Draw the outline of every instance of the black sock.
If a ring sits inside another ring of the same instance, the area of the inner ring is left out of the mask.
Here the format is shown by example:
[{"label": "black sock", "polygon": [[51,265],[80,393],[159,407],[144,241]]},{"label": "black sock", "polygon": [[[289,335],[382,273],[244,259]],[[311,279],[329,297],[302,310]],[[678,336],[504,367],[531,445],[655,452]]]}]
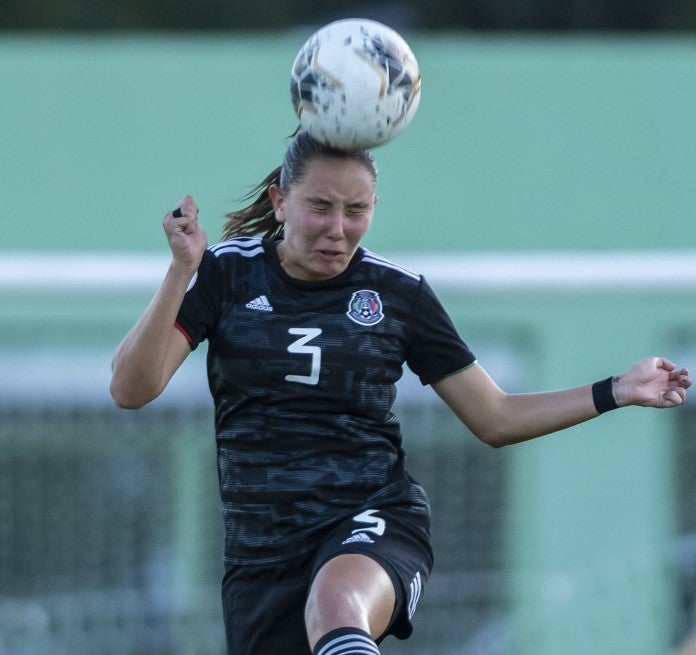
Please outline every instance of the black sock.
[{"label": "black sock", "polygon": [[357,628],[346,627],[333,630],[322,637],[317,643],[313,651],[313,655],[379,655],[380,652],[376,644],[372,639],[369,634]]}]

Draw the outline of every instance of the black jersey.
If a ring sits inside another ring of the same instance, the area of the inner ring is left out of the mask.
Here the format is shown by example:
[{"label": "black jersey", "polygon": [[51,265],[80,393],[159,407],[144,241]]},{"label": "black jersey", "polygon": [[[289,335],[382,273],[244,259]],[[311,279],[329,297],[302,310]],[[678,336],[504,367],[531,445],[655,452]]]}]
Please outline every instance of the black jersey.
[{"label": "black jersey", "polygon": [[195,349],[203,339],[209,340],[207,362],[209,384],[215,405],[219,479],[226,535],[225,558],[230,563],[276,562],[313,548],[313,535],[355,512],[400,502],[429,509],[424,492],[405,472],[399,421],[391,412],[404,363],[428,385],[476,361],[424,279],[360,247],[345,272],[322,283],[302,281],[288,276],[278,260],[277,242],[255,238],[238,238],[209,247],[182,303],[176,323]]}]

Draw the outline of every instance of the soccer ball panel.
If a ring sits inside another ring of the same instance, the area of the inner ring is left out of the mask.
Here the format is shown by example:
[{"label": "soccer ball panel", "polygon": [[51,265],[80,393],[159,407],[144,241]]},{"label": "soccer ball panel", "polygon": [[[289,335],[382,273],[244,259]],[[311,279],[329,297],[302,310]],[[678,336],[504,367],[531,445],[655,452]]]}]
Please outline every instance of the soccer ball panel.
[{"label": "soccer ball panel", "polygon": [[291,71],[291,99],[301,127],[319,141],[340,149],[372,148],[387,142],[403,131],[415,114],[420,98],[421,81],[417,62],[409,46],[397,32],[378,22],[364,19],[345,19],[325,26],[310,36],[298,53]]}]

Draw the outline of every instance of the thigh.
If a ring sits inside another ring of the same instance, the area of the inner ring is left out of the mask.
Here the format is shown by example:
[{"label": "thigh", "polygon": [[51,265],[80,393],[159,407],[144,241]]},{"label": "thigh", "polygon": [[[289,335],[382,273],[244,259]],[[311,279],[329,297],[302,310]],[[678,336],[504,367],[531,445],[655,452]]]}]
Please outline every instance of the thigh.
[{"label": "thigh", "polygon": [[318,640],[329,632],[339,628],[352,627],[357,628],[371,635],[373,639],[378,638],[386,632],[394,615],[396,599],[393,580],[378,561],[368,556],[358,553],[349,552],[336,555],[327,560],[318,570],[312,581],[305,610],[305,621],[310,644],[313,648]]},{"label": "thigh", "polygon": [[304,608],[311,571],[312,559],[306,558],[271,566],[233,566],[228,569],[223,580],[222,591],[223,608],[228,655],[286,655],[290,653],[299,655],[311,653],[304,624]]},{"label": "thigh", "polygon": [[414,508],[397,506],[361,512],[341,523],[333,532],[318,553],[312,576],[313,580],[325,563],[342,554],[355,553],[364,555],[376,561],[392,580],[395,596],[395,609],[387,628],[378,641],[391,633],[401,639],[408,638],[412,632],[411,619],[432,569],[433,557],[430,539],[430,515],[420,507]]}]

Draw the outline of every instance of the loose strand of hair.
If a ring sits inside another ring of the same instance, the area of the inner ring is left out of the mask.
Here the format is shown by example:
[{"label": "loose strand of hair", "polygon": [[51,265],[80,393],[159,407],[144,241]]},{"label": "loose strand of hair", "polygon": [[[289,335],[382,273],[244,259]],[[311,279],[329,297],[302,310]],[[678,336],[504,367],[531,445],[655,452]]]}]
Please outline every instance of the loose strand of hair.
[{"label": "loose strand of hair", "polygon": [[274,184],[279,184],[281,167],[279,166],[269,174],[245,196],[244,200],[255,199],[251,203],[239,210],[226,214],[227,219],[223,227],[222,239],[227,240],[242,236],[260,236],[264,238],[276,239],[282,237],[284,224],[277,222],[268,191],[269,187]]}]

